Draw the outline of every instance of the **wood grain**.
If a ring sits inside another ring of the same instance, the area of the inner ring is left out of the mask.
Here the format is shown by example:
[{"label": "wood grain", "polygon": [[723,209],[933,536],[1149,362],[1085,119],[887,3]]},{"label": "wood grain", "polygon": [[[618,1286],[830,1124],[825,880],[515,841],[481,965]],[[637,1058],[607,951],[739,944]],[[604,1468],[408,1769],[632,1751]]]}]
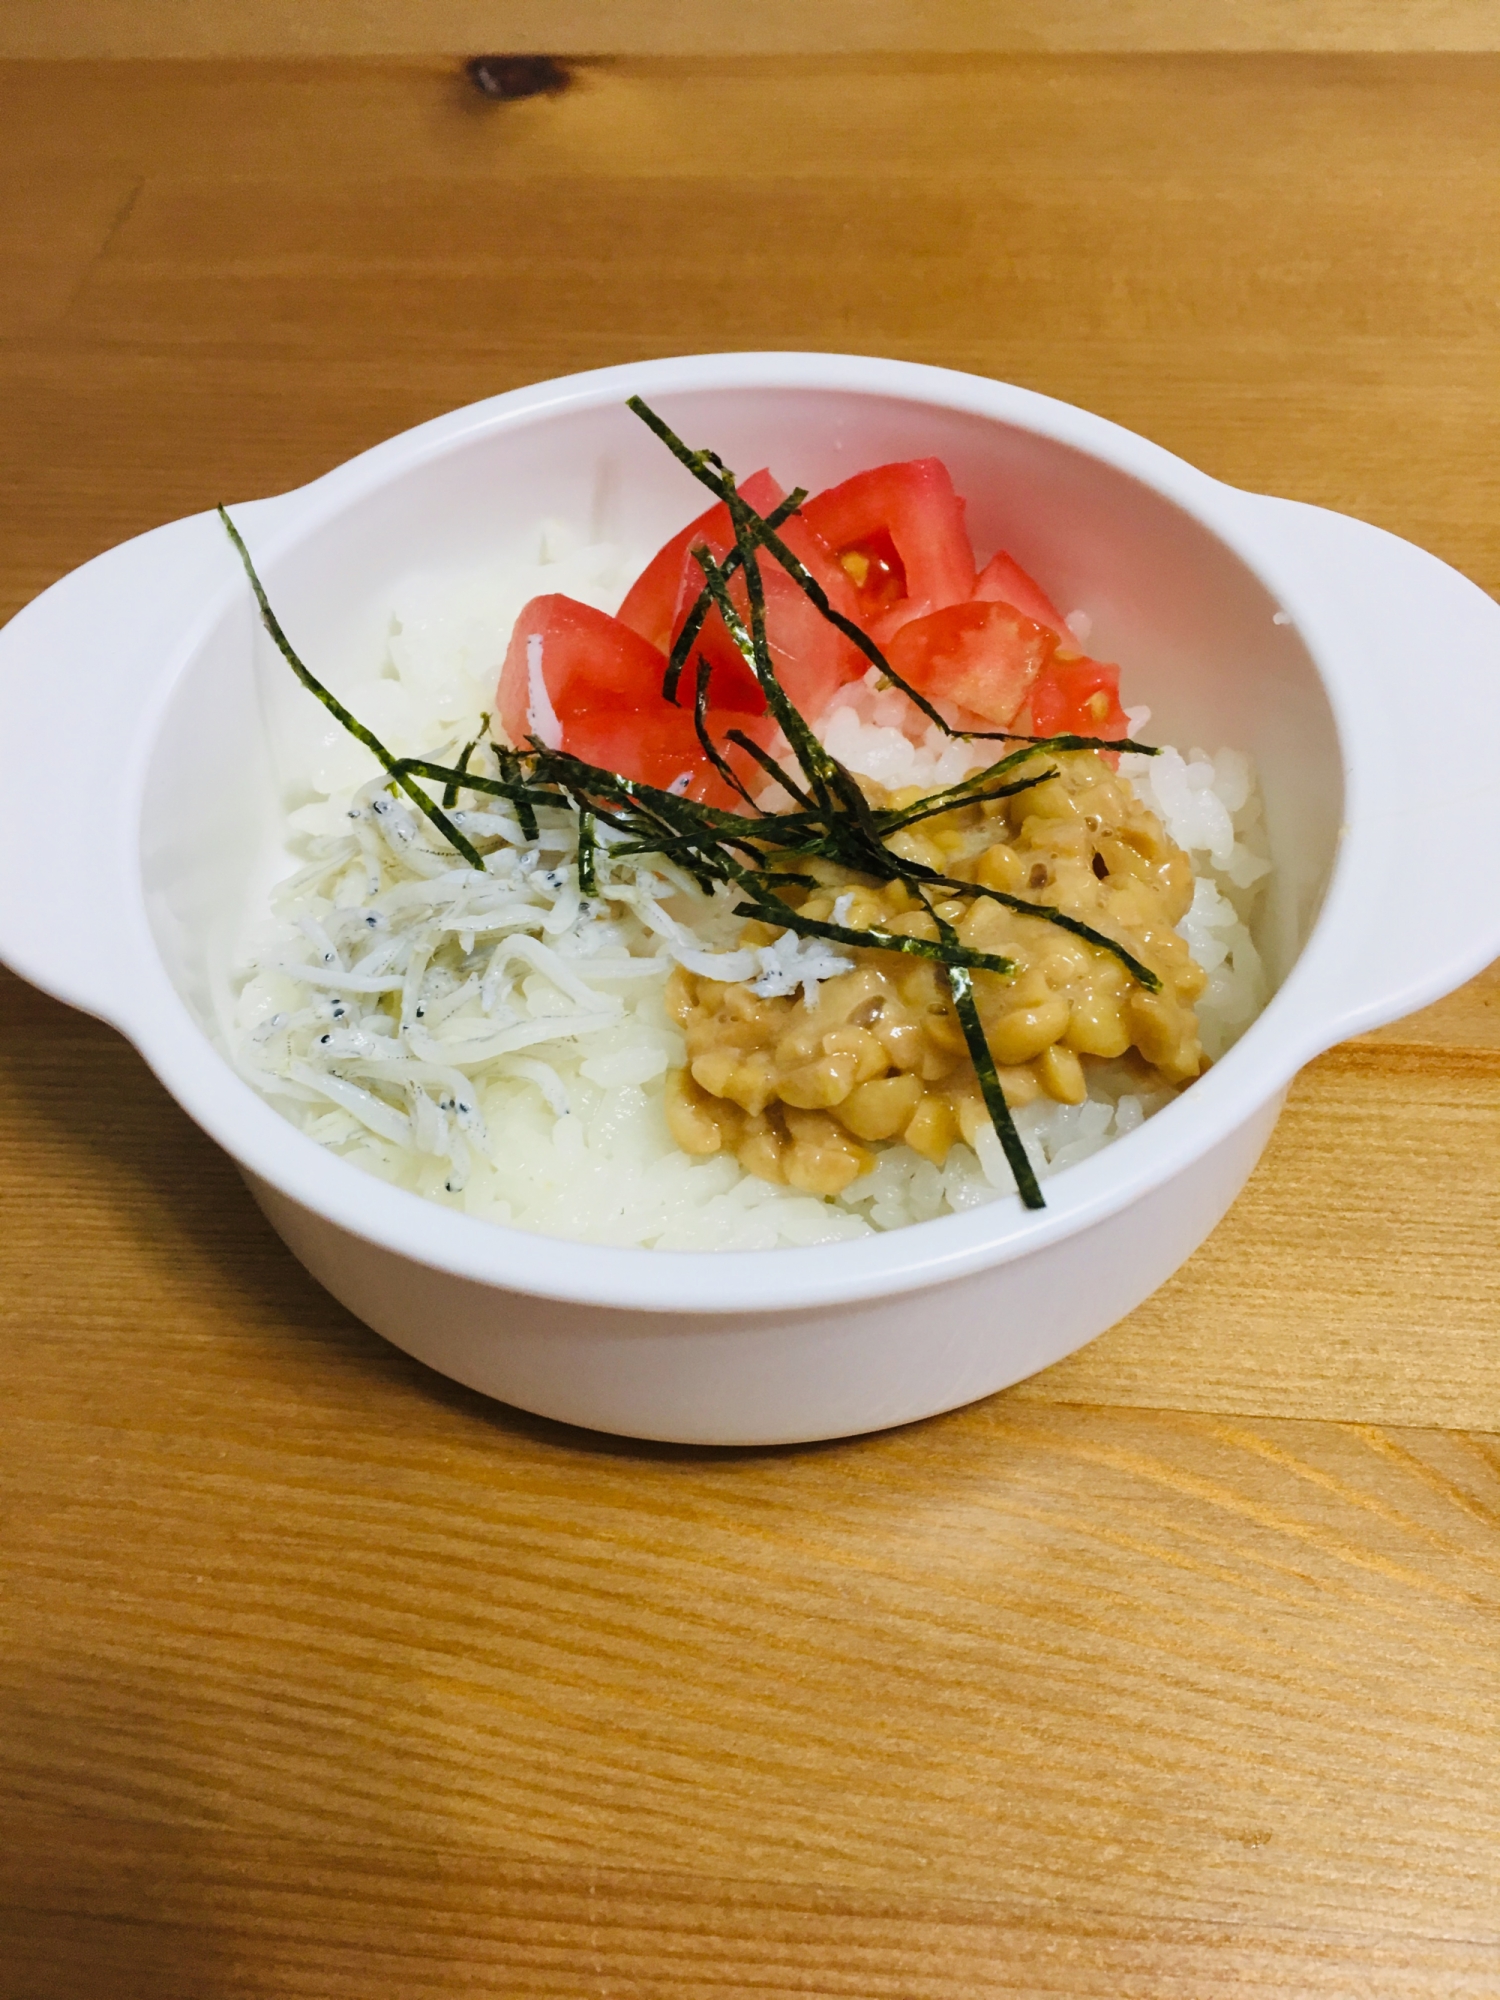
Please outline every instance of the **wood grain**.
[{"label": "wood grain", "polygon": [[[344,1995],[775,1996],[1484,1995],[1500,1990],[1495,1629],[1500,1600],[1500,1295],[1490,1257],[1500,1180],[1500,968],[1454,997],[1311,1065],[1245,1198],[1173,1283],[1090,1349],[1003,1398],[885,1437],[793,1452],[660,1451],[562,1431],[443,1384],[359,1328],[280,1251],[231,1169],[115,1034],[0,976],[0,1362],[7,1611],[0,1665],[0,1994],[282,2000]],[[445,62],[0,67],[0,610],[122,536],[212,501],[283,489],[443,407],[566,369],[701,346],[845,346],[976,368],[1102,409],[1227,478],[1367,514],[1499,587],[1500,60],[1037,57],[597,65],[561,98],[497,109],[462,93]]]},{"label": "wood grain", "polygon": [[492,49],[590,56],[705,56],[720,60],[765,54],[803,56],[900,51],[956,53],[1199,51],[1494,51],[1500,44],[1500,24],[1490,0],[1236,0],[1234,5],[1204,5],[1201,0],[1052,0],[1042,9],[1021,0],[952,0],[912,6],[907,0],[820,0],[812,7],[790,0],[715,1],[688,9],[674,0],[423,0],[421,7],[390,0],[160,0],[11,0],[0,20],[0,57],[79,59],[461,55]]}]

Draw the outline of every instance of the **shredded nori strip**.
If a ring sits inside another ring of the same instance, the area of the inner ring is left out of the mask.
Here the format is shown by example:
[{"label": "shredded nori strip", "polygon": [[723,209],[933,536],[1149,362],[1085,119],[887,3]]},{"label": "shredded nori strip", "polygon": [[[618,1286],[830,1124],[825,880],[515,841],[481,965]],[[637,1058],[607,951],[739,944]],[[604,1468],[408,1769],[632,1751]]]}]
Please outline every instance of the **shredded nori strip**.
[{"label": "shredded nori strip", "polygon": [[[833,796],[829,783],[833,762],[782,689],[764,644],[763,603],[756,588],[747,584],[752,622],[759,602],[762,613],[758,637],[753,625],[748,631],[728,593],[723,572],[705,546],[691,551],[707,579],[707,589],[722,617],[731,638],[753,672],[766,698],[767,710],[783,732],[808,781],[816,804],[824,813],[832,810]],[[758,569],[754,581],[759,584]]]},{"label": "shredded nori strip", "polygon": [[[480,720],[480,732],[463,747],[455,771],[461,774],[467,772],[471,756],[489,731],[489,714],[482,714]],[[458,794],[460,787],[456,776],[445,787],[441,803],[445,809],[453,809],[457,804]]]},{"label": "shredded nori strip", "polygon": [[707,702],[712,663],[700,654],[697,670],[694,709],[695,732],[707,758],[723,780],[758,816],[760,811],[752,797],[712,739],[707,724]]},{"label": "shredded nori strip", "polygon": [[493,744],[498,766],[509,789],[504,795],[510,797],[517,807],[518,817],[524,836],[531,841],[538,839],[539,827],[530,795],[525,785],[520,755],[513,749]]},{"label": "shredded nori strip", "polygon": [[399,768],[398,762],[373,733],[354,717],[310,671],[295,652],[274,613],[242,538],[222,504],[217,511],[246,571],[267,632],[302,684],[333,714],[343,727],[373,753],[391,778],[473,868],[483,871],[485,862],[474,847],[438,806]]},{"label": "shredded nori strip", "polygon": [[975,951],[963,945],[949,924],[947,939],[941,936],[942,922],[939,918],[940,940],[936,942],[876,928],[856,928],[826,920],[814,919],[767,899],[736,906],[735,913],[773,923],[805,936],[812,936],[855,947],[899,952],[935,961],[940,964],[1007,975],[1014,973],[1014,962],[1000,955]]},{"label": "shredded nori strip", "polygon": [[[958,805],[974,804],[1016,796],[1045,782],[1058,774],[1053,767],[1037,774],[981,792],[977,792],[957,801]],[[927,819],[943,815],[956,809],[954,800],[938,803],[923,802],[900,813],[895,825],[886,824],[884,829],[887,834],[909,827]]]},{"label": "shredded nori strip", "polygon": [[[661,692],[675,704],[682,674],[713,610],[757,683],[801,773],[796,778],[743,728],[724,734],[795,802],[788,812],[767,812],[737,775],[707,726],[711,661],[698,654],[692,703],[695,734],[710,765],[750,814],[698,801],[585,762],[532,738],[524,749],[492,742],[487,715],[452,766],[427,758],[397,758],[320,683],[294,651],[273,612],[244,542],[224,508],[218,511],[250,581],[266,629],[300,681],[377,760],[386,773],[472,868],[485,870],[484,858],[448,816],[463,791],[504,800],[514,808],[525,839],[539,837],[538,808],[563,807],[578,817],[577,874],[582,896],[598,895],[599,825],[622,837],[607,850],[620,858],[653,854],[680,867],[704,888],[734,887],[745,897],[734,913],[793,933],[855,948],[901,953],[941,964],[990,1117],[1026,1206],[1041,1209],[1043,1197],[1000,1086],[973,989],[975,971],[1010,976],[1013,960],[967,947],[928,893],[987,900],[1058,926],[1117,959],[1147,990],[1160,991],[1160,977],[1116,941],[1054,907],[944,874],[887,847],[892,835],[944,813],[1018,795],[1058,775],[1056,765],[1022,771],[1031,759],[1076,750],[1157,752],[1153,745],[1070,734],[1040,738],[1009,731],[959,731],[895,671],[869,636],[834,608],[822,587],[777,533],[808,496],[799,487],[763,517],[740,496],[733,474],[712,451],[693,451],[637,396],[628,405],[729,511],[736,539],[721,561],[703,544],[690,548],[705,581],[669,656]],[[761,551],[775,560],[827,620],[948,737],[1018,744],[995,763],[908,808],[873,808],[857,778],[824,748],[779,681],[768,641]],[[828,861],[877,884],[901,881],[934,920],[936,940],[807,917],[782,900],[781,890],[819,887],[818,879],[787,865],[800,859]],[[490,748],[498,777],[470,768],[480,745]],[[440,806],[416,783],[419,777],[443,785]],[[729,586],[743,577],[743,613]]]},{"label": "shredded nori strip", "polygon": [[[714,607],[711,593],[705,588],[697,599],[673,645],[662,687],[663,697],[676,704],[681,675],[709,614]],[[765,519],[771,529],[778,527],[798,509],[807,496],[805,489],[797,488],[777,505]],[[742,558],[738,546],[727,554],[723,568],[726,581],[739,568]]]},{"label": "shredded nori strip", "polygon": [[577,869],[580,895],[591,898],[597,895],[596,859],[597,837],[595,816],[587,806],[581,804],[578,809]]},{"label": "shredded nori strip", "polygon": [[1162,983],[1158,975],[1131,954],[1124,946],[1083,922],[1048,906],[1041,906],[988,886],[924,872],[920,879],[934,885],[992,900],[1018,913],[1042,917],[1095,947],[1111,954],[1130,971],[1137,982],[1153,993],[1161,992]]},{"label": "shredded nori strip", "polygon": [[[989,1115],[1013,1173],[1021,1199],[1027,1208],[1040,1209],[1046,1206],[1030,1160],[1010,1112],[984,1032],[973,990],[970,968],[953,956],[946,963],[946,978]],[[935,907],[927,903],[943,944],[951,951],[957,944],[957,933]]]},{"label": "shredded nori strip", "polygon": [[796,781],[792,779],[785,769],[743,730],[733,727],[727,733],[727,739],[746,751],[763,770],[809,813],[815,811],[814,802]]}]

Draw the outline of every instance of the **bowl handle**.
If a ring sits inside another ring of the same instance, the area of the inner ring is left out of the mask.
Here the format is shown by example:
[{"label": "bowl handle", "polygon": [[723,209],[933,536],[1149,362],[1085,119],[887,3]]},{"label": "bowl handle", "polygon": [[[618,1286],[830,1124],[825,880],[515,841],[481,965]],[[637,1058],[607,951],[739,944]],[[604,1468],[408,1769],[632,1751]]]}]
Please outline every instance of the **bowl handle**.
[{"label": "bowl handle", "polygon": [[1246,495],[1251,533],[1266,556],[1263,574],[1311,609],[1320,601],[1336,618],[1318,636],[1353,662],[1358,685],[1334,690],[1346,752],[1346,817],[1338,865],[1320,929],[1314,1006],[1320,1048],[1408,1014],[1455,989],[1500,955],[1500,609],[1482,589],[1434,556],[1377,527],[1304,503]]},{"label": "bowl handle", "polygon": [[[167,524],[103,553],[55,583],[0,630],[0,744],[5,745],[7,809],[25,844],[25,864],[0,870],[0,962],[55,997],[118,1026],[132,983],[128,975],[140,928],[128,918],[140,903],[120,815],[128,754],[142,716],[175,668],[174,643],[210,600],[240,572],[216,514],[205,513]],[[311,486],[271,499],[234,507],[235,518],[262,540],[301,512]]]}]

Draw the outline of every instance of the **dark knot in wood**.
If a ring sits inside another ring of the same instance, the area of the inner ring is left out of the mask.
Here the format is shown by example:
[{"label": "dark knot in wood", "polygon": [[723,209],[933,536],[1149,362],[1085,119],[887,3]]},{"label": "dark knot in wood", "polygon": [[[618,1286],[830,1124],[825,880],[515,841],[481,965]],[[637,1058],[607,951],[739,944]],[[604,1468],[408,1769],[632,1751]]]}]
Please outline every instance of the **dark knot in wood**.
[{"label": "dark knot in wood", "polygon": [[476,89],[491,100],[516,101],[540,95],[555,95],[567,88],[571,80],[569,69],[551,56],[489,54],[470,57],[464,65],[465,74]]}]

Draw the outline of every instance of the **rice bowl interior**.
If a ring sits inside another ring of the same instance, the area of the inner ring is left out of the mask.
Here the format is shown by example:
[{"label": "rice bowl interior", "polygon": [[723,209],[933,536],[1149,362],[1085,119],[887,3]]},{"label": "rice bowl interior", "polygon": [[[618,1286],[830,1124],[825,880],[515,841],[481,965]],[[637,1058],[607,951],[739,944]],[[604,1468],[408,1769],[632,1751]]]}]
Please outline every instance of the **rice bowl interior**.
[{"label": "rice bowl interior", "polygon": [[[873,397],[749,392],[714,400],[713,441],[732,462],[779,462],[810,486],[888,456],[941,453],[968,497],[973,539],[981,551],[1002,541],[1093,623],[1093,649],[1124,662],[1129,699],[1150,704],[1152,740],[1246,750],[1263,776],[1270,863],[1254,929],[1269,988],[1283,978],[1322,892],[1342,801],[1286,782],[1309,737],[1332,749],[1331,717],[1297,635],[1240,559],[1159,496],[1061,444],[992,421]],[[693,486],[621,412],[617,450],[566,451],[567,416],[529,434],[525,428],[450,453],[362,504],[360,573],[351,576],[346,534],[329,563],[316,535],[266,565],[267,581],[301,651],[374,722],[399,735],[403,702],[425,727],[452,726],[492,675],[504,642],[504,593],[537,587],[525,568],[550,555],[548,583],[605,603],[656,543],[695,511]],[[324,720],[251,626],[244,603],[222,618],[219,641],[256,650],[255,682],[213,687],[203,666],[178,689],[158,757],[174,755],[173,730],[195,731],[193,809],[146,819],[148,856],[155,838],[173,889],[151,905],[159,943],[219,1048],[234,1052],[246,1023],[236,982],[246,963],[245,919],[297,862],[286,844],[292,820],[309,833],[343,771],[316,767]],[[655,1221],[609,1194],[583,1213],[592,1123],[630,1124],[623,1093],[643,1092],[642,1049],[601,1044],[577,1057],[584,1115],[562,1121],[535,1078],[516,1077],[506,1127],[524,1135],[541,1199],[509,1217],[529,1228],[679,1248],[821,1242],[990,1200],[1003,1184],[971,1151],[943,1172],[908,1162],[857,1201],[832,1204],[744,1186],[743,1175]],[[1185,811],[1227,788],[1253,852],[1261,838],[1242,770],[1230,759],[1171,772]],[[1088,1104],[1032,1135],[1054,1166],[1081,1156],[1112,1133],[1115,1108]],[[841,754],[854,764],[849,736],[881,727],[850,704]],[[579,525],[539,546],[537,516]],[[193,822],[208,866],[194,867],[180,829]],[[673,402],[673,420],[696,438],[691,396]],[[477,670],[463,691],[451,671],[467,645]],[[1232,973],[1254,963],[1238,937],[1224,962]],[[662,1157],[630,1156],[636,1178]],[[345,746],[321,745],[335,763]]]},{"label": "rice bowl interior", "polygon": [[[485,1220],[607,1243],[671,1249],[761,1249],[839,1241],[975,1207],[1016,1191],[1013,1173],[987,1120],[934,1160],[897,1139],[877,1149],[874,1169],[825,1197],[754,1175],[723,1150],[696,1160],[674,1143],[662,1096],[685,1061],[682,1031],[664,1001],[673,965],[730,979],[740,923],[667,863],[612,864],[613,900],[580,896],[573,815],[547,814],[535,841],[501,811],[462,814],[465,833],[500,835],[490,877],[475,878],[389,789],[371,753],[309,701],[303,752],[286,790],[314,795],[288,818],[302,864],[274,891],[275,916],[251,927],[241,947],[234,1044],[243,1073],[307,1134],[381,1177]],[[409,577],[393,593],[386,644],[365,678],[336,692],[395,752],[452,762],[488,706],[517,611],[530,596],[556,590],[612,613],[638,564],[552,520],[534,530],[529,557],[469,578]],[[1229,748],[1212,758],[1169,749],[1158,759],[1126,754],[1120,770],[1194,861],[1198,887],[1181,929],[1209,980],[1197,1009],[1206,1056],[1221,1057],[1264,1004],[1265,976],[1249,929],[1268,874],[1259,796],[1249,758]],[[993,760],[993,747],[943,737],[873,671],[839,691],[818,732],[849,769],[889,786],[935,791]],[[1083,1103],[1037,1098],[1014,1113],[1039,1181],[1124,1136],[1173,1097],[1121,1063],[1091,1063]],[[757,993],[805,995],[852,966],[833,948],[786,934],[759,953]],[[1076,637],[1089,636],[1090,612],[1072,612]],[[387,998],[405,1015],[395,1034]]]}]

